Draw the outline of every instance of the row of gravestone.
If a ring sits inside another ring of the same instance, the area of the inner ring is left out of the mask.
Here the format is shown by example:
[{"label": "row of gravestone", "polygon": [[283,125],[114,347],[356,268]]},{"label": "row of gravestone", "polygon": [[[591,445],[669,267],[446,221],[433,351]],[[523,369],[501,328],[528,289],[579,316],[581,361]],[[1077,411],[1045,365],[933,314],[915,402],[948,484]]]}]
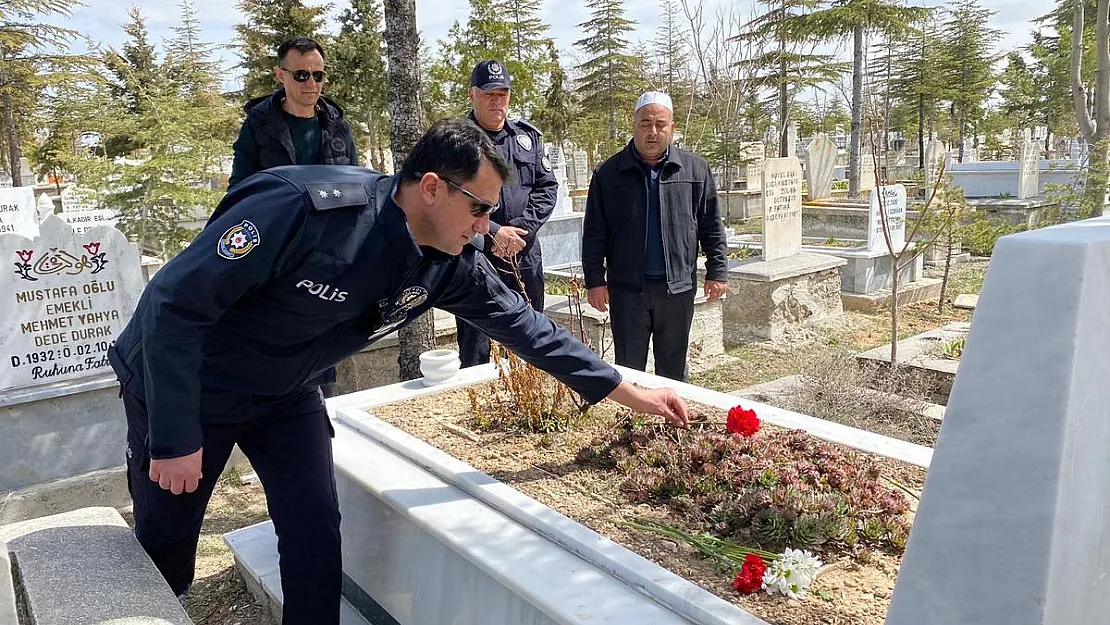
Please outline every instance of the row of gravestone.
[{"label": "row of gravestone", "polygon": [[[798,253],[802,244],[802,167],[797,157],[770,158],[763,164],[762,177],[763,211],[763,243],[762,260],[766,262],[788,257]],[[867,245],[868,251],[880,251],[888,249],[888,243],[895,253],[900,253],[905,242],[905,229],[907,213],[907,196],[905,186],[899,184],[878,186],[871,189],[869,201],[870,210]]]}]

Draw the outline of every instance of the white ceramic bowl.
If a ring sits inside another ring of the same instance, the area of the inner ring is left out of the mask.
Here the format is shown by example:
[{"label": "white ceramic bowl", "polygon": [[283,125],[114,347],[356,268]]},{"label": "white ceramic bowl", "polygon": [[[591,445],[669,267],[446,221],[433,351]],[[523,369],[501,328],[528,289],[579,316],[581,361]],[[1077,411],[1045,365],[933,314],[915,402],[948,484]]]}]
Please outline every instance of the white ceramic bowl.
[{"label": "white ceramic bowl", "polygon": [[431,386],[440,384],[448,380],[457,374],[461,366],[461,362],[457,351],[446,349],[438,349],[425,352],[420,355],[420,369],[423,375],[422,382],[424,386]]}]

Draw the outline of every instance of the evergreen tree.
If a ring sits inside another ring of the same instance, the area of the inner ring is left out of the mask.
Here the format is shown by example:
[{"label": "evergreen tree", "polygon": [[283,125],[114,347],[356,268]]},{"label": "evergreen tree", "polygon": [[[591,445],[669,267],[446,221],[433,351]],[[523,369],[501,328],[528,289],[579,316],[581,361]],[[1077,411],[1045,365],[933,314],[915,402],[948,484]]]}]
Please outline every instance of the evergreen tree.
[{"label": "evergreen tree", "polygon": [[388,145],[387,82],[384,58],[385,49],[381,31],[382,25],[382,10],[378,0],[352,0],[351,6],[340,15],[340,31],[332,46],[329,79],[329,95],[345,108],[347,118],[357,142],[370,145],[371,166],[380,171],[384,170],[384,148]]},{"label": "evergreen tree", "polygon": [[947,10],[947,17],[941,31],[943,53],[941,70],[946,80],[945,98],[950,104],[950,116],[956,135],[953,139],[957,142],[960,162],[964,159],[964,140],[985,113],[985,105],[996,84],[993,66],[999,58],[994,46],[1001,38],[1002,32],[987,25],[995,11],[982,8],[976,0],[954,0],[952,7]]},{"label": "evergreen tree", "polygon": [[[128,140],[114,143],[115,153],[84,154],[71,162],[83,185],[98,189],[106,205],[120,212],[119,227],[145,251],[168,257],[180,250],[195,234],[182,224],[206,217],[223,195],[223,181],[218,179],[220,162],[226,155],[237,125],[237,112],[220,94],[214,73],[199,70],[210,66],[209,47],[198,39],[199,30],[185,26],[174,39],[167,42],[165,59],[160,62],[154,53],[142,15],[133,8],[130,22],[124,27],[129,36],[122,53],[111,49],[103,61],[110,69],[111,87],[89,97],[89,91],[75,93],[71,108],[90,116],[81,120],[79,127],[106,137],[124,137]],[[182,6],[183,25],[188,23],[191,6],[187,3]]]},{"label": "evergreen tree", "polygon": [[[945,91],[944,74],[936,70],[942,66],[943,49],[939,36],[939,23],[934,12],[918,23],[916,30],[912,35],[903,38],[894,47],[890,91],[895,100],[896,110],[901,109],[901,118],[908,124],[914,124],[919,162],[918,167],[924,170],[925,148],[927,138],[934,128],[936,113]],[[904,124],[901,129],[909,134],[909,128]]]},{"label": "evergreen tree", "polygon": [[551,66],[547,46],[552,40],[546,34],[549,27],[538,18],[539,0],[469,0],[470,14],[465,25],[455,21],[446,39],[439,40],[438,59],[429,71],[434,84],[427,95],[432,101],[430,107],[442,116],[464,114],[469,108],[467,97],[471,72],[477,63],[486,59],[499,59],[509,71],[512,78],[512,107],[528,117],[543,103],[544,85],[550,81]]},{"label": "evergreen tree", "polygon": [[657,68],[656,74],[652,79],[653,86],[671,95],[673,100],[685,99],[686,85],[690,55],[687,42],[688,34],[680,21],[679,6],[676,0],[662,0],[660,6],[662,15],[658,34],[653,43]]},{"label": "evergreen tree", "polygon": [[604,153],[615,152],[623,142],[623,138],[631,127],[631,120],[635,102],[643,86],[639,79],[642,65],[641,60],[628,53],[629,43],[626,37],[635,27],[635,22],[627,17],[621,0],[588,0],[587,5],[592,11],[591,20],[578,25],[589,35],[575,42],[589,58],[576,69],[582,74],[576,92],[584,109],[608,121],[608,139],[602,147]]},{"label": "evergreen tree", "polygon": [[901,37],[913,32],[912,22],[923,20],[927,10],[916,7],[904,7],[886,0],[833,0],[831,6],[811,16],[810,25],[816,33],[826,38],[833,38],[844,32],[851,31],[853,40],[851,123],[851,134],[849,150],[849,197],[856,197],[860,190],[861,147],[863,127],[863,87],[865,40],[866,35],[879,33],[887,37]]},{"label": "evergreen tree", "polygon": [[243,80],[244,87],[240,94],[244,100],[268,94],[276,88],[273,69],[277,64],[276,52],[280,44],[290,38],[299,36],[312,37],[327,49],[327,41],[320,37],[325,13],[331,5],[307,6],[300,0],[239,0],[238,6],[247,19],[246,23],[234,26],[240,40],[237,45],[242,61],[238,66],[246,70]]},{"label": "evergreen tree", "polygon": [[820,0],[758,0],[769,10],[745,25],[744,33],[737,35],[737,39],[767,43],[760,53],[745,62],[753,71],[755,80],[763,86],[774,89],[778,112],[779,156],[787,155],[786,140],[792,102],[795,95],[809,88],[837,81],[849,65],[834,61],[833,55],[815,54],[811,51],[820,38],[812,23],[812,13],[820,8]]},{"label": "evergreen tree", "polygon": [[542,104],[533,113],[532,119],[544,130],[546,136],[557,145],[561,145],[568,139],[571,121],[574,117],[578,107],[568,83],[568,76],[560,64],[558,53],[552,40],[547,45],[550,66],[552,70]]},{"label": "evergreen tree", "polygon": [[71,7],[78,3],[72,0],[4,0],[0,5],[0,115],[3,119],[2,143],[6,149],[8,170],[16,186],[22,185],[21,175],[22,141],[32,133],[31,116],[38,105],[43,86],[67,78],[73,71],[81,69],[91,61],[88,57],[65,54],[68,46],[79,34],[75,30],[46,23],[45,16],[69,16]]}]

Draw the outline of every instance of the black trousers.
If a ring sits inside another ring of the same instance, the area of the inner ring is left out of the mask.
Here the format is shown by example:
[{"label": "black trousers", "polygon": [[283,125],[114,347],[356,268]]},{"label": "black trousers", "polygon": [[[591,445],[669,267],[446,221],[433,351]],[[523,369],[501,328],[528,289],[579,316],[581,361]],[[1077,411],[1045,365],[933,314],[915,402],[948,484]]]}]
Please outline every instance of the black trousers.
[{"label": "black trousers", "polygon": [[203,426],[202,478],[197,492],[175,496],[150,480],[147,440],[148,425],[145,401],[134,389],[124,387],[122,394],[128,422],[128,483],[134,505],[135,531],[138,540],[177,595],[185,591],[193,581],[197,546],[205,511],[215,485],[236,442],[249,459],[265,491],[268,508],[278,539],[280,577],[284,598],[283,625],[338,625],[342,577],[339,512],[332,461],[331,437],[333,433],[319,389],[304,389],[277,399],[228,394],[228,413],[248,416],[246,423]]},{"label": "black trousers", "polygon": [[[513,274],[502,270],[507,268],[503,262],[493,262],[495,269],[502,280],[509,288],[519,293],[526,293],[532,307],[542,313],[544,309],[544,280],[542,264],[520,267],[519,272],[523,283],[523,290]],[[457,337],[462,368],[488,363],[490,359],[490,340],[480,329],[461,319],[456,319]]]},{"label": "black trousers", "polygon": [[680,381],[688,380],[687,353],[693,314],[694,289],[678,294],[668,294],[665,281],[645,281],[643,289],[639,294],[610,287],[610,313],[616,364],[642,371],[646,369],[649,339],[652,343],[655,362],[655,374]]}]

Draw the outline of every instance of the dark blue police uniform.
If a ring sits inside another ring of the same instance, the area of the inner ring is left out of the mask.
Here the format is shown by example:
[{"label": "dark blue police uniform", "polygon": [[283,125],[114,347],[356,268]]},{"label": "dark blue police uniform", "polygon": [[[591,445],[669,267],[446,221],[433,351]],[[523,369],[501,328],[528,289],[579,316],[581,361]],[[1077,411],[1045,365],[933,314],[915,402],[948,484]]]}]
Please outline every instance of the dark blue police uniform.
[{"label": "dark blue police uniform", "polygon": [[[510,289],[527,294],[529,302],[534,309],[542,313],[544,309],[544,279],[538,232],[553,212],[558,192],[558,183],[544,154],[539,130],[524,120],[506,121],[501,130],[495,133],[487,131],[497,148],[500,155],[510,167],[512,177],[504,182],[500,196],[500,209],[490,216],[490,234],[483,237],[484,253],[499,277]],[[490,362],[490,344],[488,335],[460,319],[457,323],[457,335],[462,366],[466,367]],[[492,253],[493,237],[502,224],[527,230],[525,246],[517,256],[517,270],[524,285],[517,283],[511,264]]]},{"label": "dark blue police uniform", "polygon": [[[314,379],[324,370],[413,319],[434,305],[466,320],[564,382],[592,403],[602,400],[620,383],[620,374],[502,284],[485,258],[469,245],[458,257],[415,245],[402,210],[391,199],[396,179],[354,166],[286,166],[255,174],[230,191],[217,209],[218,217],[149,281],[133,317],[108,354],[120,381],[129,425],[127,455],[137,537],[177,594],[192,582],[197,542],[205,507],[233,445],[238,442],[261,479],[279,542],[285,625],[338,623],[341,578],[339,516],[329,440],[333,433]],[[173,495],[148,479],[149,461],[191,454],[203,446],[203,479],[194,494]]]}]

